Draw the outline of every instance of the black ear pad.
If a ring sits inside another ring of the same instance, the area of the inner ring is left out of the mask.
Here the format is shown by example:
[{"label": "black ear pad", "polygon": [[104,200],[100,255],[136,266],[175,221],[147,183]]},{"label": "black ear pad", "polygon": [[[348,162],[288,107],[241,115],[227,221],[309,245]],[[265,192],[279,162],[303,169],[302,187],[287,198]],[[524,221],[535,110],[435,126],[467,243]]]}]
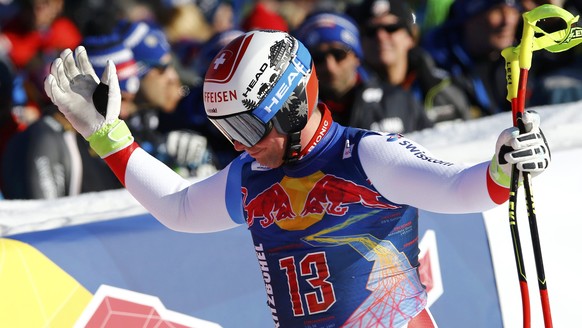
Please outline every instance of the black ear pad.
[{"label": "black ear pad", "polygon": [[306,125],[308,118],[308,106],[305,88],[305,81],[301,81],[295,88],[293,92],[283,105],[281,109],[275,114],[275,125],[280,132],[288,134],[301,131]]}]

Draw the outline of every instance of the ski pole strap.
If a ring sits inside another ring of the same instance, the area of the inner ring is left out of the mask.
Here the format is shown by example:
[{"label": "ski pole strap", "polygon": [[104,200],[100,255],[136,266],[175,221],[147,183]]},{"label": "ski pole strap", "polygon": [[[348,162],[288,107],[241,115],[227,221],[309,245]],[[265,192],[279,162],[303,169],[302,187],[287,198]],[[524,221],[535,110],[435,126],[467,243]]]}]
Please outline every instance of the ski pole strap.
[{"label": "ski pole strap", "polygon": [[87,138],[92,149],[102,158],[106,157],[132,144],[134,139],[128,127],[124,121],[117,118],[115,121],[104,125],[103,127]]},{"label": "ski pole strap", "polygon": [[[579,16],[575,16],[563,8],[553,5],[545,4],[523,14],[524,27],[521,44],[515,48],[519,48],[520,61],[520,68],[528,70],[531,66],[531,59],[533,51],[544,49],[551,52],[560,52],[565,51],[581,43],[582,41],[582,28],[572,26],[579,21]],[[549,18],[558,18],[563,20],[566,26],[564,29],[549,33],[536,25],[538,21]],[[538,37],[533,37],[536,33],[542,35]]]},{"label": "ski pole strap", "polygon": [[[580,16],[575,16],[563,8],[553,5],[545,4],[523,14],[524,24],[523,36],[520,44],[514,47],[508,47],[502,51],[502,55],[505,59],[506,64],[507,98],[509,102],[518,97],[519,68],[528,69],[531,67],[532,55],[533,51],[544,49],[553,53],[562,52],[582,43],[582,27],[572,26],[578,22]],[[548,18],[558,18],[563,20],[566,26],[564,29],[548,33],[535,24],[540,20]]]},{"label": "ski pole strap", "polygon": [[[533,38],[531,51],[535,51],[543,49],[553,53],[563,52],[581,43],[582,43],[582,28],[577,26],[573,27],[568,24],[568,28],[550,33],[545,32],[540,28],[534,25],[533,30],[536,33],[542,33],[543,35]],[[506,48],[515,53],[515,57],[511,57],[518,61],[522,46],[522,44],[516,45],[518,46]],[[579,16],[574,17],[572,22],[573,24],[578,21]],[[529,61],[531,67],[531,58]],[[531,57],[531,53],[527,57]]]},{"label": "ski pole strap", "polygon": [[510,188],[511,178],[511,177],[506,174],[501,168],[501,167],[498,162],[498,159],[496,155],[494,155],[490,163],[489,168],[489,175],[491,178],[496,184],[505,188]]}]

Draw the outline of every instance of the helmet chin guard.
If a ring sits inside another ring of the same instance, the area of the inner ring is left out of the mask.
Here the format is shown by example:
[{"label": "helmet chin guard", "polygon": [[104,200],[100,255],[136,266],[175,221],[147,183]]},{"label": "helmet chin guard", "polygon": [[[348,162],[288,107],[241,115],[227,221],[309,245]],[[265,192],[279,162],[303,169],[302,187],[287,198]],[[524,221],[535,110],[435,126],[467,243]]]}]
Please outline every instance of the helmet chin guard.
[{"label": "helmet chin guard", "polygon": [[[287,33],[279,31],[259,30],[245,33],[228,44],[215,56],[207,70],[204,82],[204,101],[206,112],[209,118],[231,141],[236,140],[250,147],[262,137],[257,135],[267,130],[257,126],[273,124],[280,133],[290,135],[287,147],[289,153],[286,157],[298,157],[297,147],[300,143],[299,136],[300,132],[305,126],[312,112],[316,108],[318,92],[317,80],[310,54],[302,43]],[[257,129],[238,129],[233,117],[245,113],[246,124],[249,117],[257,121],[244,126],[254,125]],[[239,139],[253,140],[246,144]],[[249,133],[257,136],[244,136]]]}]

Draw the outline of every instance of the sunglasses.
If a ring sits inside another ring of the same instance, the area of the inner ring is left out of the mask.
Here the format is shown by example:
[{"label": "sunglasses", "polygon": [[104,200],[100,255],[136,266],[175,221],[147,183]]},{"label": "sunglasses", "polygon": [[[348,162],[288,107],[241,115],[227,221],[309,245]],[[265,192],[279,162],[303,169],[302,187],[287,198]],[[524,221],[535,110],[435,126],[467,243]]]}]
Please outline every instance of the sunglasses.
[{"label": "sunglasses", "polygon": [[348,55],[350,51],[349,49],[339,48],[330,48],[324,51],[316,51],[312,52],[312,60],[317,64],[322,63],[326,61],[328,56],[331,55],[334,59],[338,63],[344,60]]},{"label": "sunglasses", "polygon": [[364,32],[363,34],[368,37],[375,37],[377,34],[378,30],[383,30],[388,33],[393,33],[403,28],[406,28],[406,24],[398,22],[400,23],[381,25],[372,25],[365,27]]}]

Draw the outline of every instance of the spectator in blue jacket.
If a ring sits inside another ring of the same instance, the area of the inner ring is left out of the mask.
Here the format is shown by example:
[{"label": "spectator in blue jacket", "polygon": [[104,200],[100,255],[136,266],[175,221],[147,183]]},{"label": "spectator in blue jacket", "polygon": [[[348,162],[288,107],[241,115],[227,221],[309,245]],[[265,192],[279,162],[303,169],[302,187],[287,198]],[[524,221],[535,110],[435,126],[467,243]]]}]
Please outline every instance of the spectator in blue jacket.
[{"label": "spectator in blue jacket", "polygon": [[472,109],[473,117],[485,116],[510,110],[510,105],[506,98],[507,94],[505,71],[505,61],[500,52],[505,48],[514,45],[516,40],[516,35],[521,18],[519,5],[513,0],[455,0],[451,6],[448,19],[442,25],[430,31],[424,35],[421,44],[433,57],[437,65],[446,70],[452,75],[455,83],[461,87],[469,96]]}]

